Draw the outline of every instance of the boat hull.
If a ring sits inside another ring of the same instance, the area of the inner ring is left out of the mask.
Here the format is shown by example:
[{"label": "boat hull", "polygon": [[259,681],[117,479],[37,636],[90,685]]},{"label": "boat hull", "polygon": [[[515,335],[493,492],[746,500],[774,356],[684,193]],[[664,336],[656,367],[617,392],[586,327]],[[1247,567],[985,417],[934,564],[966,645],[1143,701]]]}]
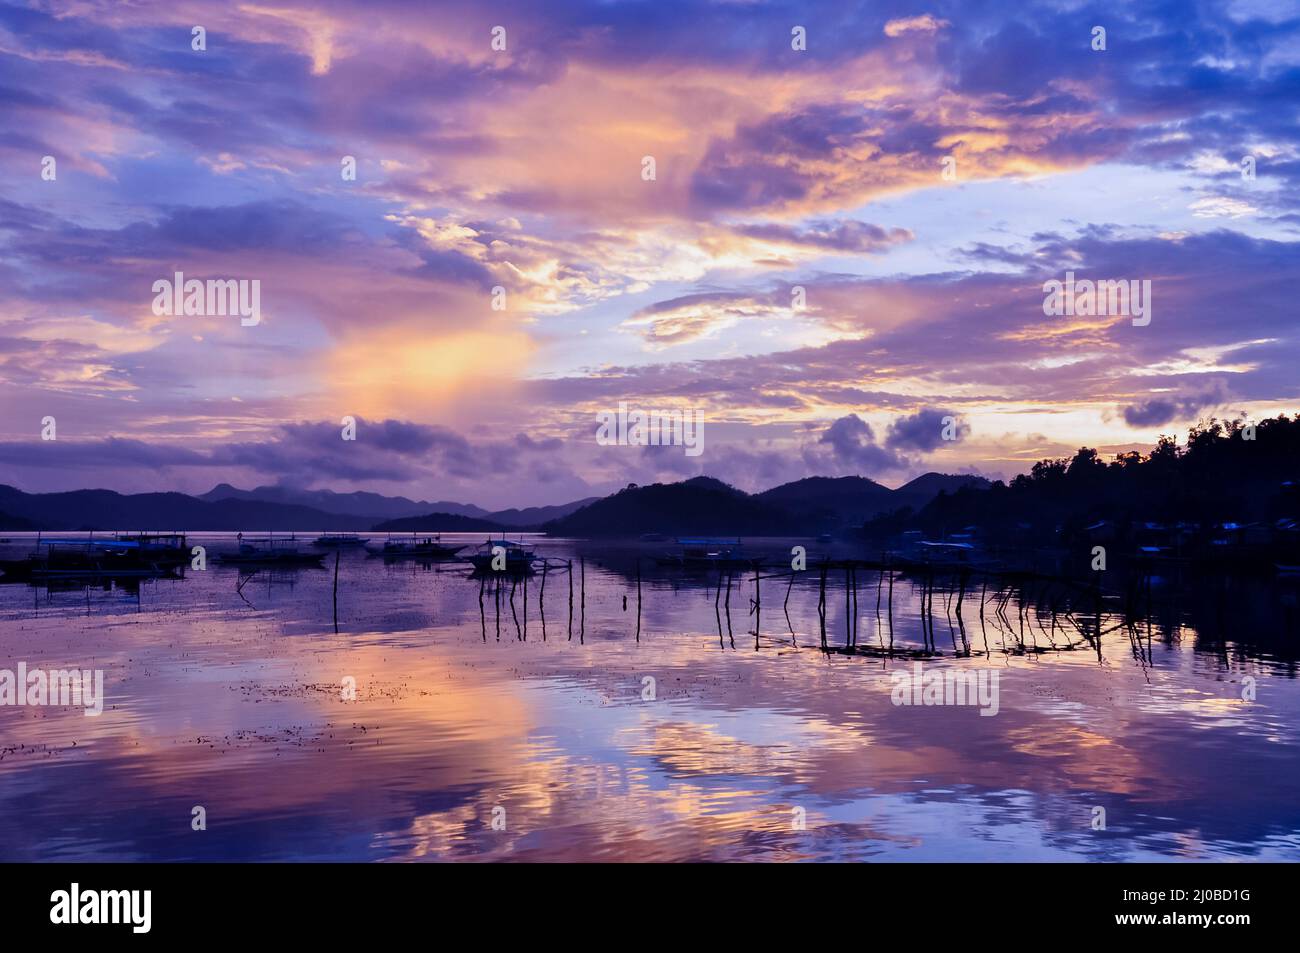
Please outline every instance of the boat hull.
[{"label": "boat hull", "polygon": [[465,545],[447,546],[431,542],[403,543],[391,542],[385,544],[382,549],[368,550],[369,558],[382,558],[387,561],[404,560],[442,561],[455,559]]},{"label": "boat hull", "polygon": [[656,562],[660,567],[703,571],[723,569],[755,569],[760,568],[763,562],[763,558],[737,558],[733,557],[713,559],[675,556],[656,557]]},{"label": "boat hull", "polygon": [[532,564],[536,558],[532,556],[526,557],[507,558],[505,569],[494,569],[492,555],[476,555],[469,557],[469,561],[472,565],[476,573],[513,574],[525,574],[533,571]]},{"label": "boat hull", "polygon": [[321,566],[325,556],[321,554],[292,553],[294,554],[276,554],[254,555],[232,554],[218,556],[215,561],[224,565],[277,567],[275,566]]},{"label": "boat hull", "polygon": [[0,563],[6,581],[25,581],[124,578],[162,578],[175,576],[174,567],[165,566],[156,561],[138,559],[133,555],[104,554],[100,556],[81,556],[48,558],[30,557],[20,560],[6,560]]}]

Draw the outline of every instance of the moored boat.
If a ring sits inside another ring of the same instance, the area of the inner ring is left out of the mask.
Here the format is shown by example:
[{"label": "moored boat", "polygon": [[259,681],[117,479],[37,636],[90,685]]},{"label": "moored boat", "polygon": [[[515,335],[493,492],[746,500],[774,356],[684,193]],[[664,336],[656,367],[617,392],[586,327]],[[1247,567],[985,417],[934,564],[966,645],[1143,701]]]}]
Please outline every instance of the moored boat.
[{"label": "moored boat", "polygon": [[354,533],[327,533],[318,537],[313,541],[313,545],[322,548],[349,548],[363,546],[370,539],[360,537]]},{"label": "moored boat", "polygon": [[413,534],[410,540],[396,540],[389,538],[379,550],[369,550],[371,556],[388,560],[406,559],[447,560],[453,559],[466,546],[462,545],[450,546],[442,544],[440,536],[432,536],[420,537]]},{"label": "moored boat", "polygon": [[168,561],[184,561],[189,559],[191,554],[185,533],[117,533],[114,537],[114,542],[132,544],[144,555]]},{"label": "moored boat", "polygon": [[764,560],[760,557],[750,557],[743,553],[741,541],[735,538],[680,538],[676,540],[681,549],[680,553],[668,553],[655,559],[659,566],[692,569],[757,568]]},{"label": "moored boat", "polygon": [[519,542],[503,539],[496,540],[489,539],[467,558],[477,572],[489,572],[519,574],[531,572],[533,562],[538,559],[537,554]]},{"label": "moored boat", "polygon": [[219,563],[229,565],[274,566],[320,566],[325,557],[323,553],[301,552],[298,547],[298,541],[292,537],[282,538],[267,537],[244,539],[241,534],[238,552],[221,554],[214,558]]},{"label": "moored boat", "polygon": [[46,538],[37,541],[37,549],[22,559],[0,561],[5,579],[11,581],[66,579],[86,579],[146,577],[162,577],[172,575],[174,560],[169,561],[143,550],[137,542],[113,539]]}]

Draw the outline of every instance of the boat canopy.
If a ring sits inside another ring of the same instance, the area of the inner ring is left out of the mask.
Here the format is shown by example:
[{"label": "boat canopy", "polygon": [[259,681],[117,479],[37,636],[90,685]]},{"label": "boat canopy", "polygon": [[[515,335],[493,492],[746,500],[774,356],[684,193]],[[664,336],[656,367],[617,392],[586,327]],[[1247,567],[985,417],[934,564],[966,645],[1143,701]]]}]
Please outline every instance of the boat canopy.
[{"label": "boat canopy", "polygon": [[112,538],[95,539],[87,538],[54,538],[46,537],[36,541],[43,546],[74,546],[90,548],[117,549],[133,549],[140,548],[141,543],[137,541]]}]

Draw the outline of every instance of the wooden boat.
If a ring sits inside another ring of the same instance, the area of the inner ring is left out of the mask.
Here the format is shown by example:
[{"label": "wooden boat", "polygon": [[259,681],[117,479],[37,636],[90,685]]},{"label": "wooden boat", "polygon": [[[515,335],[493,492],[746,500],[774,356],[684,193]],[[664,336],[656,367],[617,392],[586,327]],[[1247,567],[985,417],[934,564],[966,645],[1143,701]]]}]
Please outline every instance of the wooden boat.
[{"label": "wooden boat", "polygon": [[[488,540],[466,559],[474,566],[474,572],[524,574],[532,571],[532,565],[538,558],[534,552],[518,542],[503,539],[497,540]],[[504,550],[505,569],[493,568],[493,561],[496,555],[493,550],[499,547]]]},{"label": "wooden boat", "polygon": [[465,545],[449,546],[441,544],[440,535],[420,538],[413,534],[411,540],[386,540],[380,550],[369,550],[370,557],[388,560],[410,559],[435,560],[453,560],[459,552],[464,549]]},{"label": "wooden boat", "polygon": [[680,538],[676,541],[682,548],[681,553],[669,553],[655,559],[659,566],[698,570],[741,568],[757,568],[764,560],[747,556],[742,552],[740,539],[692,538]]},{"label": "wooden boat", "polygon": [[164,577],[173,575],[174,561],[165,560],[143,550],[138,543],[113,539],[56,539],[37,540],[37,549],[22,559],[0,561],[6,579],[12,581],[64,579],[83,579]]},{"label": "wooden boat", "polygon": [[313,545],[322,548],[347,548],[363,546],[370,539],[360,537],[353,533],[338,533],[336,534],[325,534],[318,537],[313,541]]},{"label": "wooden boat", "polygon": [[126,534],[118,533],[113,536],[116,542],[134,544],[142,554],[167,561],[186,561],[192,556],[185,533],[142,533]]},{"label": "wooden boat", "polygon": [[972,543],[953,541],[933,541],[921,540],[911,542],[901,550],[890,554],[889,562],[901,570],[930,571],[966,571],[1004,569],[1012,568],[990,556],[986,551]]},{"label": "wooden boat", "polygon": [[271,537],[245,540],[241,534],[238,552],[217,555],[214,560],[224,565],[238,565],[279,567],[302,566],[320,566],[325,557],[323,553],[302,552],[298,549],[297,540],[292,537],[279,539]]}]

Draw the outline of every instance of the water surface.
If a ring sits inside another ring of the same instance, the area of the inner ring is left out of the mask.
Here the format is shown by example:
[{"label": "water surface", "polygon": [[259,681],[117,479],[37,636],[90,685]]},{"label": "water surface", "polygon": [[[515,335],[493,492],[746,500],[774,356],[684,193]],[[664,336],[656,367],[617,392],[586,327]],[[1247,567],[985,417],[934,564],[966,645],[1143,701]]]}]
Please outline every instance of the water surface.
[{"label": "water surface", "polygon": [[[335,621],[332,568],[246,575],[214,565],[178,580],[55,591],[23,585],[0,585],[0,668],[102,668],[108,699],[99,718],[68,708],[0,707],[0,858],[7,860],[1300,860],[1300,689],[1296,677],[1295,588],[1286,584],[1160,593],[1133,626],[1123,625],[1116,598],[1103,604],[1101,643],[1083,637],[1096,617],[1051,618],[1048,592],[995,597],[975,583],[955,618],[956,593],[933,594],[934,649],[925,653],[918,580],[895,579],[892,610],[875,574],[858,573],[856,655],[821,650],[818,573],[760,581],[756,624],[752,573],[725,583],[641,564],[639,634],[637,561],[665,545],[611,547],[541,539],[539,548],[554,560],[575,560],[572,622],[569,575],[560,568],[512,588],[483,590],[466,569],[341,556]],[[895,706],[890,675],[922,658],[926,670],[997,670],[1000,710],[990,718],[970,706]],[[831,574],[826,605],[827,648],[843,646],[849,624],[843,578]],[[191,830],[193,807],[206,809],[207,830]],[[346,678],[356,679],[356,700],[343,698]],[[16,537],[4,557],[30,548]],[[200,538],[215,552],[231,542]]]}]

